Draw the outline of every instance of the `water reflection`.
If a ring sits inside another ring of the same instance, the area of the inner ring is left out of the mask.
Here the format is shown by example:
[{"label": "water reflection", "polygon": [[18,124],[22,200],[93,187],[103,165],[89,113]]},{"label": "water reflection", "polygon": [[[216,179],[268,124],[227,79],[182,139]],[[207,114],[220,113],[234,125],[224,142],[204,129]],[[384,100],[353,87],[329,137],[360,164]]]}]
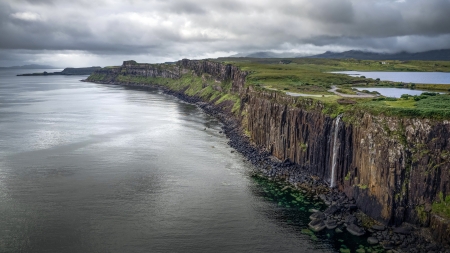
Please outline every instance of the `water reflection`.
[{"label": "water reflection", "polygon": [[365,72],[361,71],[339,71],[335,72],[330,72],[333,73],[344,74],[358,76],[364,76],[367,78],[377,79],[378,78],[383,81],[388,81],[409,83],[430,84],[450,84],[450,73],[442,72],[380,72],[372,71],[374,72],[368,71]]},{"label": "water reflection", "polygon": [[378,92],[379,93],[384,96],[389,97],[401,98],[401,95],[406,94],[414,96],[415,95],[420,95],[424,92],[429,92],[431,91],[418,90],[414,90],[402,88],[383,88],[379,87],[375,88],[362,88],[358,87],[354,89],[356,89],[360,91],[366,90],[371,92],[374,91]]},{"label": "water reflection", "polygon": [[[294,252],[301,249],[305,252],[327,252],[339,250],[334,238],[319,234],[317,242],[304,232],[306,222],[300,206],[278,206],[278,196],[271,197],[246,174],[253,169],[238,152],[232,153],[224,135],[219,133],[220,123],[194,106],[165,95],[155,88],[144,91],[121,87],[79,82],[80,77],[19,77],[4,75],[0,72],[0,97],[11,98],[2,102],[0,126],[0,251],[11,252]],[[21,101],[28,104],[17,106],[14,101]]]}]

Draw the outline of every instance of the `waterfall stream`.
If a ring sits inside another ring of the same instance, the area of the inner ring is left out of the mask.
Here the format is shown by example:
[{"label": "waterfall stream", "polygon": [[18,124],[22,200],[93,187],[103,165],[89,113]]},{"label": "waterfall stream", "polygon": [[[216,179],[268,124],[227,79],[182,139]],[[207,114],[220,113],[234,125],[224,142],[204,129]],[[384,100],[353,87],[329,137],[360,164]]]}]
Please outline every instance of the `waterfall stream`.
[{"label": "waterfall stream", "polygon": [[334,134],[333,149],[332,164],[331,171],[331,175],[330,186],[331,188],[335,187],[335,172],[336,168],[337,158],[338,145],[337,140],[339,128],[339,126],[342,115],[338,115],[335,122]]}]

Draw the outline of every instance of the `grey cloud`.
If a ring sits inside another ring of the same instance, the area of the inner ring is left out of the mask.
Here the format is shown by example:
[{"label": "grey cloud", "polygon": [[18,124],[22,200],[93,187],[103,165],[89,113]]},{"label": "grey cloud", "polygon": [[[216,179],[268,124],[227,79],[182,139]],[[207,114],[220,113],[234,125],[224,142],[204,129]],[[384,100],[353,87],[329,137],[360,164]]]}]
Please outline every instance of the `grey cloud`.
[{"label": "grey cloud", "polygon": [[179,2],[172,2],[172,4],[168,6],[168,10],[171,11],[175,12],[173,13],[192,14],[205,14],[206,12],[202,7],[201,5],[197,4],[194,3],[196,2],[185,1],[181,1]]},{"label": "grey cloud", "polygon": [[292,2],[288,3],[282,8],[280,8],[280,15],[287,13],[291,14],[293,16],[306,17],[311,20],[321,23],[352,23],[354,16],[354,12],[353,3],[348,0],[337,1],[323,0],[316,0],[314,1],[303,1],[298,3]]},{"label": "grey cloud", "polygon": [[[99,1],[77,0],[70,1],[56,0],[7,0],[0,3],[0,49],[14,51],[16,56],[25,50],[50,54],[54,51],[77,51],[88,54],[114,56],[122,55],[147,56],[162,59],[200,56],[217,52],[232,52],[270,50],[300,50],[308,44],[320,48],[348,48],[369,49],[381,51],[420,51],[430,49],[450,48],[449,36],[450,32],[450,0],[407,0],[403,2],[383,0],[341,0],[314,0],[280,1],[276,2],[268,0],[253,1],[185,0],[133,0],[123,1],[103,0]],[[39,20],[30,20],[14,18],[25,13],[39,14]],[[33,54],[27,53],[27,57],[33,57]]]}]

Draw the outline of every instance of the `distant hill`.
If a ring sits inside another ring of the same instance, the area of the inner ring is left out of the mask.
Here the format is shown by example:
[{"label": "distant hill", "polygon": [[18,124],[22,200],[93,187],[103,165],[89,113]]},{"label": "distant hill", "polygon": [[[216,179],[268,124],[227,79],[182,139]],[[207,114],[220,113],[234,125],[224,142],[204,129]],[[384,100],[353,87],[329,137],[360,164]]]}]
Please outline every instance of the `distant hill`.
[{"label": "distant hill", "polygon": [[450,61],[450,49],[445,49],[443,50],[435,50],[423,52],[415,53],[410,53],[404,52],[392,54],[388,54],[368,52],[354,50],[337,53],[328,51],[322,54],[310,56],[307,56],[307,58],[317,58],[340,59],[349,59],[349,58],[361,60],[422,60],[445,61]]},{"label": "distant hill", "polygon": [[229,56],[229,57],[234,58],[240,57],[251,58],[297,58],[306,56],[304,54],[294,53],[288,53],[290,52],[284,53],[277,53],[265,51],[261,51],[263,52],[245,53],[241,53]]},{"label": "distant hill", "polygon": [[58,69],[57,67],[46,65],[31,64],[27,65],[18,66],[4,67],[0,67],[0,69]]},{"label": "distant hill", "polygon": [[95,67],[75,68],[66,68],[61,72],[55,72],[49,73],[45,71],[42,73],[35,73],[21,74],[16,75],[18,76],[40,76],[59,75],[88,75],[92,74],[95,70],[101,69],[101,67],[97,66],[93,66]]}]

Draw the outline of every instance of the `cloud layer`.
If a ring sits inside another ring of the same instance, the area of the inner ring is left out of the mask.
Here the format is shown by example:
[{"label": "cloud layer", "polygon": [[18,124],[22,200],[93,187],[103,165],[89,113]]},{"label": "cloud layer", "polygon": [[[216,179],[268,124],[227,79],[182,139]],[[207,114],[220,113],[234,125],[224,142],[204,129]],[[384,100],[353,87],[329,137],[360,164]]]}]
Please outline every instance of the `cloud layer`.
[{"label": "cloud layer", "polygon": [[386,52],[409,51],[415,52],[436,49],[450,48],[450,0],[405,0],[401,1],[387,0],[302,0],[278,1],[260,0],[256,1],[178,0],[71,0],[2,0],[0,6],[0,65],[11,65],[11,61],[28,63],[35,62],[56,63],[60,66],[73,65],[100,65],[119,64],[121,60],[133,58],[144,62],[156,62],[176,60],[183,58],[198,58],[224,56],[239,52],[249,52],[265,50],[288,51],[303,53],[320,53],[327,50],[361,49]]}]

